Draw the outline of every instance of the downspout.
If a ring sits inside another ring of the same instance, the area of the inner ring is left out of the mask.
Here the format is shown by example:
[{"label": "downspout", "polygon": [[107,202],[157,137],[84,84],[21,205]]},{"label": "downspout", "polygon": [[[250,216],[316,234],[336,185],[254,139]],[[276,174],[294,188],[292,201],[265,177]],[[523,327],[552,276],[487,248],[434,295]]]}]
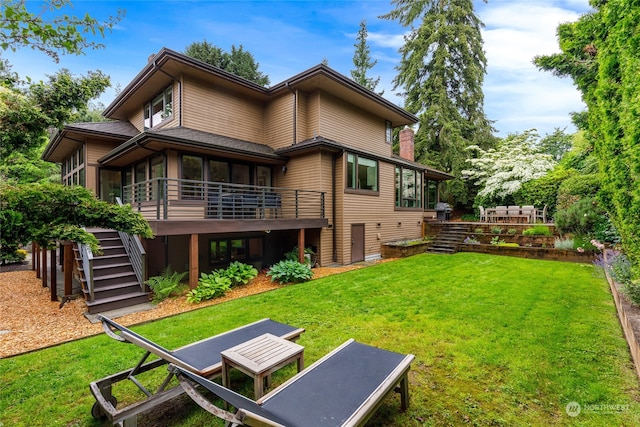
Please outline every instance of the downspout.
[{"label": "downspout", "polygon": [[295,145],[297,142],[297,95],[295,91],[290,87],[289,82],[286,82],[285,85],[291,92],[293,95],[293,140],[292,145]]},{"label": "downspout", "polygon": [[337,184],[336,176],[337,164],[337,158],[344,155],[345,150],[342,150],[340,153],[336,154],[332,157],[332,225],[333,223],[332,232],[333,260],[334,263],[337,263],[338,256],[337,253],[337,233],[336,226],[337,210],[336,206]]}]

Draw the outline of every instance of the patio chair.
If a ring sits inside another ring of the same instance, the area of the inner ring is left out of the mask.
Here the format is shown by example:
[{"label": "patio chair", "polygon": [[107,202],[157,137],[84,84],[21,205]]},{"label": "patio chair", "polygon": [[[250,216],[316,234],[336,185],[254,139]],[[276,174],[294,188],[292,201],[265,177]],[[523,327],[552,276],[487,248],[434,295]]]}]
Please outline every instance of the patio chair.
[{"label": "patio chair", "polygon": [[535,207],[532,205],[523,205],[521,211],[523,216],[526,216],[527,223],[531,223],[535,222],[536,212]]},{"label": "patio chair", "polygon": [[506,206],[496,206],[495,211],[494,218],[493,218],[496,223],[499,219],[506,220],[507,220],[508,216],[508,211]]},{"label": "patio chair", "polygon": [[[362,426],[375,412],[389,394],[397,389],[401,396],[401,409],[406,410],[409,404],[408,373],[414,355],[403,355],[350,340],[258,400],[254,401],[192,372],[174,366],[170,368],[174,371],[186,392],[195,402],[209,412],[226,421],[228,426],[276,426],[301,427]],[[236,409],[235,414],[216,406],[196,389],[195,385],[201,386]]]},{"label": "patio chair", "polygon": [[479,206],[479,221],[482,222],[486,222],[488,221],[488,217],[483,206]]},{"label": "patio chair", "polygon": [[538,219],[542,220],[543,224],[547,222],[547,212],[548,206],[546,205],[544,205],[544,207],[542,211],[537,213],[536,216],[536,220]]},{"label": "patio chair", "polygon": [[[144,354],[135,367],[106,377],[90,383],[90,390],[96,400],[90,413],[96,418],[107,417],[114,425],[120,423],[124,426],[135,425],[137,415],[185,392],[179,384],[168,388],[170,382],[174,374],[170,372],[154,393],[146,388],[136,376],[170,363],[183,369],[203,377],[213,378],[222,374],[221,352],[227,349],[267,333],[295,341],[305,330],[267,319],[263,319],[215,336],[198,341],[174,350],[168,350],[163,347],[104,316],[98,316],[106,334],[117,341],[134,344],[144,350]],[[131,380],[147,397],[121,409],[116,409],[117,400],[112,394],[112,385],[125,380]],[[151,353],[159,358],[146,363]]]}]

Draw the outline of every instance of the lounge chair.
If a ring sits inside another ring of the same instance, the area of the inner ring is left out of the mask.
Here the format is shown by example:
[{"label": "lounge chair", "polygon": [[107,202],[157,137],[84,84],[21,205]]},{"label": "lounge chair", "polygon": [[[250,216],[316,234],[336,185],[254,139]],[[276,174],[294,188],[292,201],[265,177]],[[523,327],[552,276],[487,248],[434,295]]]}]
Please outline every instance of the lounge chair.
[{"label": "lounge chair", "polygon": [[[147,389],[135,376],[170,363],[203,377],[212,378],[222,374],[221,352],[225,350],[264,334],[269,333],[293,341],[299,338],[304,330],[268,319],[264,319],[206,339],[170,351],[108,318],[104,316],[99,316],[106,334],[118,341],[134,344],[146,351],[135,367],[90,383],[90,389],[96,400],[91,411],[95,418],[107,417],[113,424],[121,423],[124,427],[135,424],[137,415],[177,396],[185,392],[180,385],[167,388],[174,374],[170,372],[155,393]],[[131,380],[147,397],[121,409],[116,409],[117,400],[112,394],[112,385],[125,380]],[[150,354],[156,355],[159,359],[145,363]]]},{"label": "lounge chair", "polygon": [[[386,396],[397,389],[401,396],[401,409],[406,410],[409,404],[408,373],[414,355],[403,355],[350,340],[258,400],[254,401],[192,372],[176,366],[171,366],[188,395],[198,404],[209,412],[226,421],[228,426],[274,426],[301,427],[362,426],[377,410]],[[234,413],[219,408],[201,394],[195,385],[200,385],[236,409]]]}]

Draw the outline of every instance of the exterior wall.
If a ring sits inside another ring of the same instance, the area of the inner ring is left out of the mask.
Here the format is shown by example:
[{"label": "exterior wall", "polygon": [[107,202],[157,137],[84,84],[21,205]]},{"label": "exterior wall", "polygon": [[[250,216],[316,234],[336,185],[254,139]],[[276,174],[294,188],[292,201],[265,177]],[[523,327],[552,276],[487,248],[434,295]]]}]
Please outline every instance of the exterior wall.
[{"label": "exterior wall", "polygon": [[275,149],[283,148],[289,146],[293,143],[293,105],[294,99],[293,94],[288,94],[280,97],[269,103],[265,110],[266,123],[268,124],[266,132],[266,144]]},{"label": "exterior wall", "polygon": [[[177,83],[172,85],[172,118],[162,122],[158,128],[176,127],[180,125],[181,101]],[[135,109],[135,113],[126,119],[139,131],[144,132],[144,104],[140,104],[139,108]],[[145,103],[152,101],[149,98]],[[169,85],[165,86],[165,88]]]},{"label": "exterior wall", "polygon": [[299,134],[298,141],[309,139],[320,134],[320,92],[313,92],[315,93],[301,95],[299,98],[301,107],[301,109],[298,115],[299,123],[304,123],[299,125]]},{"label": "exterior wall", "polygon": [[182,86],[183,94],[182,125],[189,128],[263,144],[265,143],[265,110],[263,105],[220,87],[215,87],[198,80],[186,77]]},{"label": "exterior wall", "polygon": [[119,145],[117,142],[110,142],[106,140],[100,140],[92,138],[87,138],[85,145],[85,187],[95,195],[97,195],[98,181],[98,172],[99,166],[97,160]]},{"label": "exterior wall", "polygon": [[319,95],[320,105],[318,115],[318,124],[310,127],[318,129],[319,135],[371,153],[389,157],[392,153],[392,146],[385,142],[385,120],[369,113],[330,95],[322,91]]},{"label": "exterior wall", "polygon": [[379,162],[380,190],[378,195],[357,194],[344,192],[344,182],[340,188],[344,198],[343,207],[344,217],[340,229],[340,237],[338,241],[339,264],[347,264],[351,263],[351,224],[365,224],[365,259],[369,257],[378,257],[381,253],[381,245],[385,242],[396,240],[421,238],[422,234],[423,211],[419,209],[413,210],[395,210],[395,165]]}]

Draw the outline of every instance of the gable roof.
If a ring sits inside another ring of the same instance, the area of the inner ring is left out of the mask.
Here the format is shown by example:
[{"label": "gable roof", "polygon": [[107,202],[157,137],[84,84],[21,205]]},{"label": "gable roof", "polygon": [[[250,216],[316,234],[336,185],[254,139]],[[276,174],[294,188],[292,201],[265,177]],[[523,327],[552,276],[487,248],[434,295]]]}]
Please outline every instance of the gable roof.
[{"label": "gable roof", "polygon": [[212,81],[242,95],[261,101],[266,101],[292,89],[311,90],[321,89],[349,102],[365,110],[391,121],[394,127],[419,122],[417,117],[379,95],[323,64],[315,66],[271,87],[267,88],[206,63],[164,47],[156,54],[151,56],[148,63],[140,72],[118,95],[103,113],[106,117],[124,120],[136,109],[140,108],[161,90],[173,81],[180,82],[182,74],[195,76],[206,81]]}]

